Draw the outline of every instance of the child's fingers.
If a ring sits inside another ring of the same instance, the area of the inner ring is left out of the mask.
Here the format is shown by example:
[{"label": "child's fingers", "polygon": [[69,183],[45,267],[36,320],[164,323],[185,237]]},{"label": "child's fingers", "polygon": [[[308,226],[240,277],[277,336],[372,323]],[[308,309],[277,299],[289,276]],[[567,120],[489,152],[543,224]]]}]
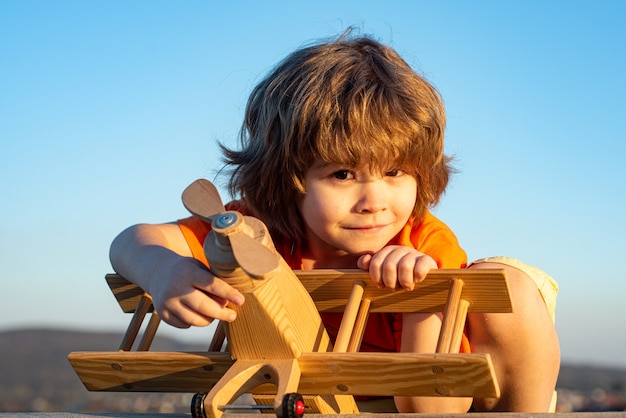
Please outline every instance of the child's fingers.
[{"label": "child's fingers", "polygon": [[192,274],[186,276],[189,285],[215,298],[215,301],[220,302],[224,305],[228,302],[238,306],[242,305],[244,302],[244,296],[236,289],[223,280],[217,277],[207,270],[203,268],[199,269],[195,269]]},{"label": "child's fingers", "polygon": [[370,276],[379,288],[385,288],[396,289],[398,282],[398,266],[399,260],[405,255],[401,252],[397,251],[392,247],[386,247],[374,255],[370,260],[369,267]]},{"label": "child's fingers", "polygon": [[182,300],[183,308],[186,308],[184,320],[194,326],[206,326],[212,323],[214,319],[231,322],[236,318],[236,312],[228,307],[224,300],[216,297],[212,295],[208,295],[203,292],[197,292]]},{"label": "child's fingers", "polygon": [[369,267],[372,256],[371,254],[363,254],[357,261],[357,267],[363,270],[369,270]]},{"label": "child's fingers", "polygon": [[366,270],[370,273],[370,277],[373,282],[380,288],[385,288],[385,285],[383,281],[383,274],[380,267],[382,267],[380,263],[372,263],[374,257],[370,254],[366,254],[357,259],[357,267],[361,269]]},{"label": "child's fingers", "polygon": [[424,279],[430,270],[437,268],[437,264],[430,256],[420,253],[413,249],[397,246],[390,246],[384,248],[379,252],[368,258],[363,257],[360,261],[362,266],[369,265],[368,269],[373,282],[380,288],[385,288],[396,289],[401,288],[410,291],[414,289],[415,285]]},{"label": "child's fingers", "polygon": [[168,281],[158,294],[158,298],[153,298],[153,302],[162,319],[169,324],[178,328],[187,328],[191,326],[206,326],[212,323],[214,319],[230,322],[236,318],[236,312],[228,307],[229,303],[240,306],[244,301],[244,296],[236,289],[204,268],[197,268],[197,265],[180,272],[178,276]]},{"label": "child's fingers", "polygon": [[223,300],[221,300],[196,289],[186,295],[176,300],[170,299],[167,304],[160,309],[160,317],[167,323],[177,328],[202,327],[210,325],[216,319],[229,322],[236,318],[236,312],[227,307]]},{"label": "child's fingers", "polygon": [[416,258],[411,255],[407,255],[402,259],[398,265],[398,286],[408,291],[414,290],[415,284],[423,281],[430,271],[437,268],[436,262],[431,257],[424,255]]},{"label": "child's fingers", "polygon": [[414,254],[406,254],[398,261],[397,268],[397,273],[398,287],[411,292],[414,288],[415,278],[415,274],[416,260]]},{"label": "child's fingers", "polygon": [[193,312],[197,313],[198,318],[194,318],[194,324],[209,321],[204,325],[208,325],[213,319],[217,319],[228,322],[232,322],[236,317],[236,312],[228,307],[228,302],[238,306],[244,304],[244,298],[243,294],[223,280],[212,275],[208,282],[194,286],[196,291],[191,294],[189,298],[185,299],[185,302]]},{"label": "child's fingers", "polygon": [[203,282],[193,286],[215,299],[218,303],[221,300],[224,306],[228,302],[235,304],[233,305],[241,306],[245,300],[243,294],[223,280],[211,275]]},{"label": "child's fingers", "polygon": [[189,322],[185,321],[173,312],[168,310],[162,310],[160,314],[160,318],[166,323],[176,328],[185,329],[190,328],[191,324]]},{"label": "child's fingers", "polygon": [[413,279],[414,283],[418,283],[424,280],[429,272],[434,269],[438,269],[437,263],[429,256],[426,255],[419,257],[416,261],[413,272]]}]

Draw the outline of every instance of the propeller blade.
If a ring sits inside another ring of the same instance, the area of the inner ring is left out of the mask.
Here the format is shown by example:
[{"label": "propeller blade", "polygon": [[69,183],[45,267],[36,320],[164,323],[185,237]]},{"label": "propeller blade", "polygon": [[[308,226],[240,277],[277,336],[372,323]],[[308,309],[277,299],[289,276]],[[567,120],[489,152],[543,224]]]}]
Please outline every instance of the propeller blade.
[{"label": "propeller blade", "polygon": [[211,216],[226,211],[217,188],[211,182],[205,179],[198,179],[192,183],[183,191],[182,196],[183,206],[193,215],[207,222],[211,222]]},{"label": "propeller blade", "polygon": [[237,262],[246,273],[256,279],[264,279],[266,275],[277,269],[279,266],[277,255],[261,243],[248,235],[243,233],[228,234],[230,241],[234,256]]}]

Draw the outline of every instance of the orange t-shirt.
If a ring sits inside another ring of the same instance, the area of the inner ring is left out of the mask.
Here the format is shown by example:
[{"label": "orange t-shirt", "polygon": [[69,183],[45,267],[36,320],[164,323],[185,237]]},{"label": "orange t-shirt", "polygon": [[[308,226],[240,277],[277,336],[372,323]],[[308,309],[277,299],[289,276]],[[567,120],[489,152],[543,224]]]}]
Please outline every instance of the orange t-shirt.
[{"label": "orange t-shirt", "polygon": [[[464,268],[467,263],[467,255],[459,245],[456,236],[444,223],[428,212],[422,222],[416,222],[412,217],[399,234],[388,244],[410,246],[430,256],[436,261],[439,268]],[[377,351],[396,352],[400,351],[400,340],[402,328],[402,314],[396,313],[371,313],[368,319],[360,351]],[[208,265],[203,249],[203,243],[211,229],[211,225],[194,217],[190,217],[177,221],[195,258]],[[302,269],[301,249],[298,245],[294,246],[289,239],[278,240],[274,239],[275,247],[292,269],[297,270]],[[321,313],[322,320],[332,340],[336,337],[341,321],[342,313]],[[240,211],[246,214],[239,202],[233,202],[227,205],[227,209]],[[464,334],[460,352],[470,352],[468,341]]]}]

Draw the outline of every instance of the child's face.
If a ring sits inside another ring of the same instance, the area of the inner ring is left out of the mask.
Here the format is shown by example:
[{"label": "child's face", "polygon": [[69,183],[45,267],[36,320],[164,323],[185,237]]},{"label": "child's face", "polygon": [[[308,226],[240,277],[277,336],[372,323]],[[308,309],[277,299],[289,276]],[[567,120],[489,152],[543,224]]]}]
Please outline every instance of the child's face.
[{"label": "child's face", "polygon": [[314,258],[340,256],[347,254],[356,255],[378,252],[401,230],[408,220],[416,202],[417,185],[414,177],[394,167],[389,167],[384,174],[372,173],[369,166],[363,165],[353,169],[340,164],[329,164],[318,160],[305,174],[306,193],[300,204],[300,210],[304,221],[308,248]]}]

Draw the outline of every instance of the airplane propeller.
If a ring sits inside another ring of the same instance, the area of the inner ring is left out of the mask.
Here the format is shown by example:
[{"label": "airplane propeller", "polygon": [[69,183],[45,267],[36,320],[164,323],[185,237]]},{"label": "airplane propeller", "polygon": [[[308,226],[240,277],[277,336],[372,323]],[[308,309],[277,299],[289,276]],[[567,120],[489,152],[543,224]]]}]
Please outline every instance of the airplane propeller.
[{"label": "airplane propeller", "polygon": [[216,187],[206,179],[199,179],[190,184],[182,193],[182,200],[185,207],[192,215],[211,224],[220,244],[231,247],[234,258],[242,269],[251,277],[261,279],[279,267],[278,256],[251,233],[255,231],[245,222],[255,218],[245,217],[239,212],[226,210]]}]

